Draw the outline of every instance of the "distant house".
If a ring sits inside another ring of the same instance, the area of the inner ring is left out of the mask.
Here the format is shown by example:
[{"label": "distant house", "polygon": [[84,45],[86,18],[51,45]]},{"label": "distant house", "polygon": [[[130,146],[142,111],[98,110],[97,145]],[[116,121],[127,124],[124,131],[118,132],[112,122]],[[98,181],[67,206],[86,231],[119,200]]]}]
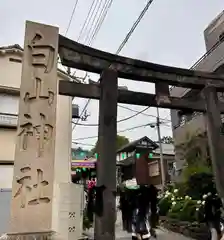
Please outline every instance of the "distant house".
[{"label": "distant house", "polygon": [[71,151],[72,160],[84,160],[89,158],[90,156],[91,155],[89,150],[85,150],[81,148],[72,148]]},{"label": "distant house", "polygon": [[[119,166],[118,176],[120,181],[130,180],[136,178],[137,182],[141,184],[153,184],[160,188],[161,186],[160,161],[160,153],[159,144],[153,141],[146,136],[142,137],[124,146],[117,151],[117,163]],[[172,144],[162,144],[163,155],[165,172],[166,174],[166,183],[172,181],[171,176],[174,170],[174,148]]]}]

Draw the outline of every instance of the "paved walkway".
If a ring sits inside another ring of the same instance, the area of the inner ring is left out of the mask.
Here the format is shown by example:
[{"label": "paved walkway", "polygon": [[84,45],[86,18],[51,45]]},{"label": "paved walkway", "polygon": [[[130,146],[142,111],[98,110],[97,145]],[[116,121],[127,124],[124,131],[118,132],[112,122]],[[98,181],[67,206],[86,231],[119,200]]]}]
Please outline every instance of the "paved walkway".
[{"label": "paved walkway", "polygon": [[[189,238],[188,238],[180,234],[174,233],[162,228],[158,228],[160,229],[157,229],[157,240],[194,240]],[[125,231],[123,231],[122,226],[122,221],[121,214],[119,211],[117,214],[116,229],[116,239],[119,240],[130,240],[131,238],[131,234],[129,234]],[[89,229],[87,233],[89,237],[93,239],[94,233],[94,231],[92,227],[91,229]]]},{"label": "paved walkway", "polygon": [[156,239],[161,240],[192,240],[194,239],[188,238],[180,234],[174,233],[164,229],[158,229],[157,234],[158,234],[158,238]]},{"label": "paved walkway", "polygon": [[[159,228],[161,229],[157,229],[157,240],[194,240],[189,238],[188,238],[180,234],[174,233],[164,229]],[[131,238],[131,234],[129,234],[126,232],[122,231],[118,229],[117,228],[116,235],[116,239],[119,240],[130,240]],[[93,229],[90,229],[88,232],[89,237],[93,239]]]}]

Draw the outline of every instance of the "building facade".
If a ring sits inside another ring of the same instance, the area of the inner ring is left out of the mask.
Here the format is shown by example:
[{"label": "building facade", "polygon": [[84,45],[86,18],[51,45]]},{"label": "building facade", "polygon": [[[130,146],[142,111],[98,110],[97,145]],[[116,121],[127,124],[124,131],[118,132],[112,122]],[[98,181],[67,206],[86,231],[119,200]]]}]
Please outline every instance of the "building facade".
[{"label": "building facade", "polygon": [[[0,156],[0,189],[10,189],[12,185],[15,144],[17,129],[18,108],[20,91],[19,91],[21,80],[23,49],[18,45],[11,45],[13,46],[0,47],[0,143],[1,147]],[[72,97],[57,95],[57,111],[56,134],[56,144],[55,157],[58,158],[71,159],[71,144],[72,134],[71,130],[72,118]],[[64,72],[58,69],[58,80],[71,80],[69,76]],[[66,179],[69,182],[71,178],[70,174],[62,172],[58,172],[63,183]],[[67,160],[63,162],[69,166],[62,166],[62,169],[69,169],[68,173],[71,173],[71,166],[67,164]],[[60,168],[57,169],[60,171]]]},{"label": "building facade", "polygon": [[[193,69],[201,71],[224,73],[224,10],[212,21],[204,31],[204,36],[206,48],[206,53],[196,62],[192,68]],[[171,110],[171,117],[173,133],[174,142],[176,146],[186,141],[186,137],[190,135],[192,136],[197,135],[204,134],[206,131],[206,120],[205,116],[201,113],[193,112],[183,112],[176,110]],[[170,92],[171,96],[178,97],[184,97],[194,99],[199,95],[200,91],[185,88],[177,87],[171,87]],[[181,168],[183,164],[183,161],[178,161],[178,154],[176,154],[177,166],[179,168]],[[223,93],[219,93],[219,97],[221,101],[223,98]]]},{"label": "building facade", "polygon": [[[161,168],[160,151],[158,143],[154,142],[145,136],[145,137],[134,141],[121,148],[117,153],[117,165],[122,167],[123,180],[133,179],[135,178],[139,178],[140,181],[149,183],[150,184],[154,184],[157,188],[161,188],[162,186]],[[173,144],[168,144],[162,143],[163,160],[165,176],[165,182],[168,183],[173,180],[172,176],[174,175],[175,171],[174,167],[175,165],[174,147]]]}]

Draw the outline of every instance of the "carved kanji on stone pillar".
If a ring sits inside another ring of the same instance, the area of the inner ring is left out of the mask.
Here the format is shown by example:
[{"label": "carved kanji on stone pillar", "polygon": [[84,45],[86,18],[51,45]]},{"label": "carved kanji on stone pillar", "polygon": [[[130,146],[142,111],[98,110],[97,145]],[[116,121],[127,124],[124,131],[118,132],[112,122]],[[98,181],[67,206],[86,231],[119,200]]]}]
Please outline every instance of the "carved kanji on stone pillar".
[{"label": "carved kanji on stone pillar", "polygon": [[52,200],[54,193],[54,182],[55,170],[54,166],[55,156],[55,141],[57,86],[57,60],[58,38],[58,28],[27,21],[24,48],[22,75],[20,93],[20,98],[18,124],[18,130],[15,155],[15,160],[14,175],[12,191],[11,224],[10,231],[19,233],[45,231],[52,232],[52,210],[53,212]]}]

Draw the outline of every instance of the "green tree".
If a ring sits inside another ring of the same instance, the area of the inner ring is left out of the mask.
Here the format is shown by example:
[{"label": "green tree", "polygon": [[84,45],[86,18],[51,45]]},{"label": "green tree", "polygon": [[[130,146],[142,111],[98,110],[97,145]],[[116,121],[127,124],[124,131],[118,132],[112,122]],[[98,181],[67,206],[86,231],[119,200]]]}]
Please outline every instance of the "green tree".
[{"label": "green tree", "polygon": [[[129,139],[124,136],[117,135],[116,144],[116,146],[117,150],[124,146],[125,145],[129,143]],[[94,148],[91,150],[92,154],[96,153],[98,150],[98,139],[97,141]]]},{"label": "green tree", "polygon": [[208,191],[213,192],[215,191],[215,188],[213,180],[213,176],[210,158],[208,150],[208,142],[206,134],[199,134],[193,135],[187,134],[186,137],[185,142],[176,147],[179,157],[185,162],[185,166],[182,172],[182,184],[184,184],[186,188],[186,194],[191,196],[196,199],[200,199],[200,197]]},{"label": "green tree", "polygon": [[178,155],[180,159],[184,160],[186,164],[186,166],[190,167],[194,167],[200,165],[207,166],[211,167],[210,155],[209,157],[208,146],[208,142],[206,134],[199,134],[193,135],[187,134],[184,142],[176,146],[176,150]]},{"label": "green tree", "polygon": [[161,142],[163,143],[170,144],[174,143],[173,138],[170,136],[164,136],[163,138],[162,136]]}]

